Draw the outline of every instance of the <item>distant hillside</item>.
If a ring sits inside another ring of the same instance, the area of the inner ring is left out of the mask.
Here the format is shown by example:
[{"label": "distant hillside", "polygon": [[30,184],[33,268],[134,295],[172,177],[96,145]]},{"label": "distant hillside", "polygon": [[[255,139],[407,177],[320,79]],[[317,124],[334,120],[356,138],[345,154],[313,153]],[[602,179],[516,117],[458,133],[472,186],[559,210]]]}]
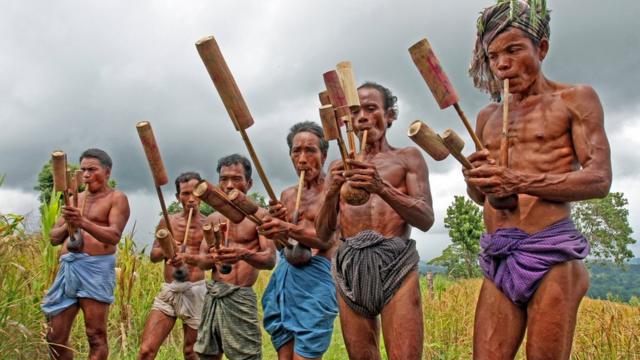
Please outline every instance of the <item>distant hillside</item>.
[{"label": "distant hillside", "polygon": [[418,265],[419,265],[419,270],[420,274],[426,274],[427,272],[438,273],[446,274],[447,270],[446,267],[442,266],[434,265],[427,264],[426,262],[422,261],[420,261]]},{"label": "distant hillside", "polygon": [[633,297],[640,298],[640,259],[636,258],[631,262],[624,266],[617,266],[612,263],[592,262],[588,262],[588,266],[590,274],[590,288],[587,295],[592,298],[603,299],[609,299],[627,302]]}]

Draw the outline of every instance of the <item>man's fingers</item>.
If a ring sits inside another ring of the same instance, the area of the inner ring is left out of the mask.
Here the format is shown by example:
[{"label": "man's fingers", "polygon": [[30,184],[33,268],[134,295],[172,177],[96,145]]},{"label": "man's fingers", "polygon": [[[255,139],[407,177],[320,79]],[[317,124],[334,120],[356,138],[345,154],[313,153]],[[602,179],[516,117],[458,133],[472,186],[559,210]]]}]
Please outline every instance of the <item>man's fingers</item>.
[{"label": "man's fingers", "polygon": [[468,160],[473,163],[475,161],[485,161],[490,155],[489,151],[487,149],[483,149],[475,152],[468,156]]}]

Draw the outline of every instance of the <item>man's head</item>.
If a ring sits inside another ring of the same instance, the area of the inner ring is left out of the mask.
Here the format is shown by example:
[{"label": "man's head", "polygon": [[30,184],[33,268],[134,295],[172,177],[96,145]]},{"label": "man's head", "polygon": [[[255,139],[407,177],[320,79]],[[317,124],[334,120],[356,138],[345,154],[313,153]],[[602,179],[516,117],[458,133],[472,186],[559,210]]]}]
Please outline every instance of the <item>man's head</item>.
[{"label": "man's head", "polygon": [[327,156],[329,144],[324,138],[323,129],[318,124],[308,121],[295,124],[291,127],[287,139],[291,159],[298,175],[303,169],[305,173],[306,180],[314,180],[321,174],[323,166]]},{"label": "man's head", "polygon": [[186,172],[181,174],[175,179],[176,191],[176,199],[181,203],[182,207],[186,210],[190,208],[197,210],[199,209],[200,199],[193,195],[193,191],[201,180],[201,176],[196,172]]},{"label": "man's head", "polygon": [[378,141],[385,136],[387,128],[391,127],[393,121],[397,119],[398,112],[397,99],[388,88],[373,82],[366,82],[358,88],[358,93],[361,107],[355,116],[354,127],[358,133],[368,129],[367,143]]},{"label": "man's head", "polygon": [[241,155],[237,154],[232,154],[219,159],[216,169],[219,175],[219,187],[228,194],[234,189],[238,190],[245,193],[251,188],[252,184],[251,173],[252,175],[252,169],[251,164],[248,159]]},{"label": "man's head", "polygon": [[80,164],[80,168],[83,173],[83,181],[91,192],[97,191],[102,187],[106,185],[110,176],[112,165],[112,161],[109,155],[101,149],[92,148],[84,151],[79,158]]},{"label": "man's head", "polygon": [[510,91],[515,92],[525,92],[540,74],[541,63],[548,51],[550,30],[549,25],[550,18],[544,2],[528,1],[535,4],[531,7],[526,3],[519,1],[501,1],[496,5],[484,9],[478,21],[478,31],[472,64],[469,73],[473,78],[476,87],[491,94],[492,100],[499,101],[502,84],[502,80],[506,78],[510,79]]}]

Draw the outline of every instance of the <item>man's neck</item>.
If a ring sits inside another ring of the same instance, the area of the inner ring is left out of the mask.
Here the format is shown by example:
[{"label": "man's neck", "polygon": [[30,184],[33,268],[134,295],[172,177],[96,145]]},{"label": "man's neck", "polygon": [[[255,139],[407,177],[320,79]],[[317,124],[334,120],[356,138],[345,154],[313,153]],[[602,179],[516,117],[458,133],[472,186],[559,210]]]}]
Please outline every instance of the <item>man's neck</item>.
[{"label": "man's neck", "polygon": [[86,187],[86,191],[87,191],[89,196],[92,197],[99,196],[105,193],[107,193],[111,191],[112,189],[106,184],[104,184],[96,190],[94,191],[93,192],[89,186]]},{"label": "man's neck", "polygon": [[524,92],[511,94],[511,101],[516,104],[525,100],[530,97],[540,95],[552,91],[553,87],[551,82],[540,72],[537,79],[532,83],[530,87],[525,90]]},{"label": "man's neck", "polygon": [[364,153],[365,158],[374,156],[380,153],[389,151],[391,148],[387,141],[386,136],[386,132],[378,141],[371,143],[367,143]]},{"label": "man's neck", "polygon": [[311,189],[315,187],[322,186],[324,185],[325,174],[322,170],[319,175],[315,178],[310,180],[305,179],[304,182],[304,188],[307,189]]}]

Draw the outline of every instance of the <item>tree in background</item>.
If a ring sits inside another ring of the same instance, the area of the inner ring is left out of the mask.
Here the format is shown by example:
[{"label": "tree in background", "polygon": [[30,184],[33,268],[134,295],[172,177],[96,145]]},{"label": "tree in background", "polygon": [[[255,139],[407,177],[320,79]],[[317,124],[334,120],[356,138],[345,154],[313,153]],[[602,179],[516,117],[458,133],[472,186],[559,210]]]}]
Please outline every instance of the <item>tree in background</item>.
[{"label": "tree in background", "polygon": [[591,246],[590,256],[613,261],[617,264],[622,264],[633,257],[633,253],[628,247],[637,241],[630,237],[632,233],[628,220],[627,200],[622,192],[613,192],[601,199],[594,199],[572,203],[571,216],[577,228],[587,239]]},{"label": "tree in background", "polygon": [[[257,192],[252,192],[247,196],[260,207],[267,208],[268,206],[267,202],[264,196]],[[174,214],[182,211],[182,206],[179,201],[176,200],[169,204],[166,211],[170,214]],[[216,212],[214,208],[204,202],[201,201],[199,207],[201,213],[206,216],[210,215],[211,213]]]},{"label": "tree in background", "polygon": [[447,209],[447,213],[444,223],[452,243],[446,248],[440,256],[430,261],[429,264],[446,266],[449,275],[456,277],[469,278],[478,277],[482,275],[477,259],[480,249],[479,241],[480,237],[485,230],[482,215],[480,208],[471,201],[462,196],[455,196],[453,202]]},{"label": "tree in background", "polygon": [[[37,185],[33,188],[39,192],[39,196],[38,198],[41,204],[41,212],[45,204],[49,204],[53,187],[53,182],[52,165],[50,160],[44,164],[41,170],[38,175],[37,180]],[[73,171],[80,169],[78,164],[68,163],[68,167]],[[111,178],[108,183],[111,188],[115,188],[117,184],[115,180]],[[84,189],[84,185],[79,186],[82,192]]]}]

